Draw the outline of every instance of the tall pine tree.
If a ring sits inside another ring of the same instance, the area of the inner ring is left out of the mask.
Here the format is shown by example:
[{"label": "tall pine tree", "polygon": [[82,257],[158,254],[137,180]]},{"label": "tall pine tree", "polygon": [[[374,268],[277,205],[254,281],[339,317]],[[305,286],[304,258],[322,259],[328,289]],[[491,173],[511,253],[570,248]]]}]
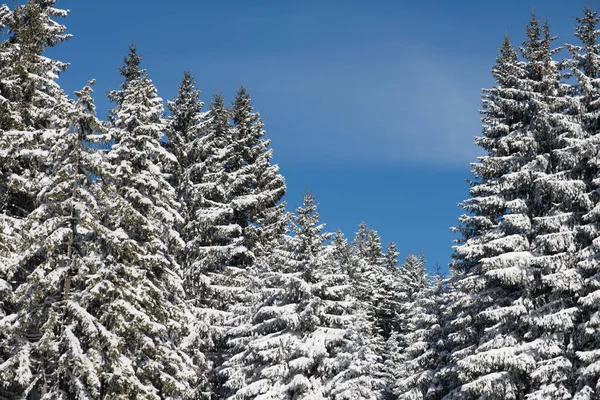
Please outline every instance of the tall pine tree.
[{"label": "tall pine tree", "polygon": [[521,398],[526,395],[532,399],[563,398],[571,392],[573,355],[570,340],[577,312],[572,300],[578,290],[575,263],[577,221],[586,205],[585,184],[579,179],[577,165],[569,155],[569,144],[578,134],[570,112],[573,108],[572,89],[561,81],[560,65],[552,59],[554,52],[548,24],[542,26],[533,15],[527,27],[527,38],[520,49],[525,61],[519,62],[507,39],[503,44],[497,66],[493,70],[497,85],[492,90],[484,91],[484,137],[476,141],[489,152],[472,167],[476,178],[471,189],[471,198],[463,204],[470,214],[461,217],[463,238],[456,250],[453,267],[456,274],[452,287],[460,294],[450,310],[452,332],[449,337],[454,350],[444,374],[451,398]]}]

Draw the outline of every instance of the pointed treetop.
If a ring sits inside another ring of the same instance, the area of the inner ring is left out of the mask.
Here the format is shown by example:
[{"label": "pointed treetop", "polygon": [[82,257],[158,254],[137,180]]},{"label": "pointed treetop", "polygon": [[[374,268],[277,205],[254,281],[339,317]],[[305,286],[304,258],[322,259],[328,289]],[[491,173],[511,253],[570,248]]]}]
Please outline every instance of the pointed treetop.
[{"label": "pointed treetop", "polygon": [[201,122],[201,110],[204,104],[200,99],[200,91],[196,86],[194,77],[189,71],[185,71],[182,81],[179,86],[178,96],[172,101],[170,101],[166,104],[171,112],[169,119],[169,140],[175,142],[175,146],[183,146],[183,143],[189,143],[194,140],[199,130],[199,125]]},{"label": "pointed treetop", "polygon": [[526,25],[526,38],[523,42],[521,50],[523,57],[529,61],[534,60],[534,56],[539,49],[541,39],[542,35],[542,29],[540,25],[540,21],[536,18],[535,13],[532,12],[530,21]]},{"label": "pointed treetop", "polygon": [[221,93],[215,93],[213,97],[212,101],[210,105],[210,113],[211,125],[213,130],[216,135],[224,137],[228,134],[229,120],[229,110],[225,107],[224,102],[224,98]]},{"label": "pointed treetop", "polygon": [[10,26],[10,30],[16,33],[15,39],[22,47],[32,54],[41,55],[47,47],[52,47],[70,38],[72,35],[66,33],[66,26],[56,23],[47,23],[50,18],[62,18],[68,16],[68,11],[54,8],[55,0],[29,0],[26,4],[15,7],[12,21],[14,26]]},{"label": "pointed treetop", "polygon": [[259,114],[254,112],[251,98],[246,88],[243,85],[238,91],[235,98],[233,106],[233,113],[232,117],[234,125],[238,125],[247,124],[251,125],[258,121],[260,126],[259,125],[259,130],[263,127],[259,120]]},{"label": "pointed treetop", "polygon": [[388,245],[384,260],[384,267],[389,270],[395,270],[398,266],[398,259],[399,253],[396,244],[392,241],[390,241]]},{"label": "pointed treetop", "polygon": [[136,79],[140,78],[142,72],[140,69],[140,65],[142,58],[138,53],[136,45],[132,42],[129,46],[129,51],[128,55],[124,59],[124,64],[119,70],[120,74],[125,77],[125,82],[128,83]]},{"label": "pointed treetop", "polygon": [[598,11],[594,11],[588,6],[583,10],[584,16],[575,18],[578,24],[575,29],[575,35],[585,46],[588,50],[593,49],[597,49],[598,43],[598,38],[600,35],[600,31],[597,30],[597,26],[600,21],[600,16]]},{"label": "pointed treetop", "polygon": [[[307,243],[304,244],[308,246],[307,250],[311,252],[315,251],[314,245],[321,246],[324,241],[328,239],[329,235],[323,236],[321,233],[324,228],[325,224],[319,223],[319,217],[318,206],[315,202],[315,196],[310,192],[303,193],[303,205],[296,207],[296,215],[292,217],[292,229],[295,234],[307,239]],[[318,238],[322,236],[322,240]]]},{"label": "pointed treetop", "polygon": [[560,49],[551,49],[552,42],[556,41],[556,37],[551,36],[549,25],[547,21],[542,25],[533,13],[532,18],[526,26],[526,38],[519,48],[523,57],[528,63],[528,71],[530,78],[537,81],[541,81],[545,75],[552,73],[552,55]]},{"label": "pointed treetop", "polygon": [[507,33],[504,39],[502,44],[500,48],[500,53],[495,60],[500,64],[507,62],[515,62],[519,59],[516,51],[511,42],[510,38]]},{"label": "pointed treetop", "polygon": [[75,124],[81,135],[90,134],[94,134],[94,133],[102,130],[102,124],[96,117],[96,107],[92,95],[93,91],[92,87],[95,82],[95,79],[88,81],[87,85],[79,91],[74,92],[77,98],[71,116],[72,123]]}]

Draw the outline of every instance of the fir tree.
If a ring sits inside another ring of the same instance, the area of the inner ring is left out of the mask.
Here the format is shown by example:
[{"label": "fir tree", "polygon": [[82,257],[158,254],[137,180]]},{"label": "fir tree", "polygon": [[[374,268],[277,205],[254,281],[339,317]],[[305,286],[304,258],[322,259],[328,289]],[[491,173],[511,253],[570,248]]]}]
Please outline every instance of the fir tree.
[{"label": "fir tree", "polygon": [[47,58],[44,54],[45,50],[67,39],[71,35],[65,34],[65,26],[58,24],[53,18],[66,16],[68,12],[54,8],[54,1],[40,1],[30,0],[24,5],[20,5],[11,10],[6,6],[0,7],[0,25],[3,34],[9,36],[0,45],[0,130],[4,132],[0,137],[0,204],[0,213],[11,217],[22,218],[36,208],[36,198],[45,175],[50,173],[52,166],[48,164],[48,151],[55,141],[53,134],[48,129],[55,128],[59,129],[68,127],[68,119],[66,113],[70,108],[70,102],[56,82],[57,75],[68,66],[62,62]]},{"label": "fir tree", "polygon": [[[192,355],[197,351],[187,337],[194,319],[184,300],[185,296],[176,255],[183,243],[175,228],[181,221],[174,191],[161,167],[167,163],[176,161],[174,156],[163,148],[160,143],[165,125],[162,103],[145,70],[134,71],[140,60],[132,47],[121,71],[124,78],[121,91],[112,91],[109,96],[116,102],[107,138],[115,142],[107,156],[108,165],[102,176],[105,195],[110,203],[104,205],[106,212],[102,224],[113,233],[104,242],[106,254],[105,275],[96,284],[103,294],[103,303],[98,318],[108,324],[111,332],[120,339],[121,352],[117,362],[111,365],[110,391],[125,396],[156,398],[194,396],[199,370],[193,363]],[[201,357],[195,361],[203,362]]]},{"label": "fir tree", "polygon": [[0,121],[0,129],[6,130],[11,129],[34,130],[55,127],[63,127],[67,120],[65,113],[69,110],[69,102],[62,90],[55,81],[59,73],[65,70],[68,64],[45,57],[44,52],[48,47],[52,47],[68,39],[70,35],[65,33],[67,28],[54,20],[65,17],[69,12],[54,7],[56,1],[28,0],[26,4],[16,6],[11,14],[5,6],[1,14],[0,25],[7,27],[9,37],[2,45],[0,61],[3,67],[0,73],[0,100],[3,112]]},{"label": "fir tree", "polygon": [[182,230],[185,247],[182,252],[185,281],[188,296],[194,303],[200,313],[198,319],[206,324],[207,330],[205,334],[207,338],[206,355],[216,365],[222,364],[227,347],[226,342],[226,333],[231,315],[230,308],[246,300],[248,293],[248,277],[240,261],[250,258],[247,254],[248,250],[243,244],[241,227],[233,221],[234,210],[228,197],[230,177],[225,169],[231,155],[231,139],[229,121],[229,111],[225,108],[222,96],[216,95],[213,100],[204,131],[185,147],[186,156],[189,163],[183,174],[182,199],[186,201],[185,220]]},{"label": "fir tree", "polygon": [[597,371],[600,359],[599,344],[596,333],[598,329],[597,319],[599,306],[598,299],[598,246],[594,243],[600,232],[598,222],[598,170],[598,136],[599,128],[597,115],[600,96],[600,46],[597,41],[600,33],[597,29],[600,18],[597,12],[585,7],[583,17],[576,19],[575,36],[579,39],[580,45],[566,45],[572,57],[567,63],[577,81],[578,116],[581,127],[578,137],[570,137],[563,157],[576,167],[577,175],[587,186],[585,196],[590,204],[582,212],[581,223],[577,232],[578,249],[581,249],[578,259],[578,273],[573,273],[570,280],[563,279],[580,293],[579,302],[580,313],[578,329],[573,334],[576,353],[577,382],[575,399],[590,399],[597,396],[600,375]]},{"label": "fir tree", "polygon": [[318,223],[318,216],[312,195],[305,195],[303,206],[297,209],[297,214],[293,218],[292,228],[296,235],[290,240],[292,248],[276,251],[270,258],[270,272],[263,273],[264,287],[264,301],[253,316],[251,323],[238,329],[237,336],[244,339],[236,342],[239,353],[230,358],[222,372],[227,378],[227,385],[233,392],[232,398],[374,398],[369,369],[376,358],[361,341],[362,332],[358,329],[354,331],[348,328],[359,326],[358,320],[352,316],[352,302],[349,292],[350,287],[344,273],[331,266],[324,244],[329,235],[321,233],[324,225]]},{"label": "fir tree", "polygon": [[403,302],[401,314],[402,328],[394,339],[398,341],[396,349],[400,355],[393,366],[397,370],[393,371],[395,392],[400,399],[418,400],[432,398],[435,392],[432,388],[439,364],[437,343],[441,336],[441,310],[440,306],[443,289],[441,277],[436,276],[434,286],[432,286],[424,267],[423,257],[410,255],[402,268],[407,270],[405,275],[412,278],[408,285],[410,289],[408,295]]},{"label": "fir tree", "polygon": [[78,331],[88,320],[78,320],[79,305],[73,299],[78,297],[90,269],[101,263],[92,250],[94,232],[99,230],[96,224],[96,202],[91,190],[91,169],[94,164],[94,156],[83,153],[83,138],[94,131],[100,125],[93,115],[94,110],[91,98],[91,83],[81,91],[76,93],[79,98],[69,115],[75,130],[61,130],[49,152],[55,170],[51,179],[45,182],[38,199],[40,206],[26,217],[24,224],[24,236],[17,265],[18,269],[25,272],[26,280],[15,286],[15,306],[13,314],[2,320],[2,349],[9,352],[0,373],[5,384],[2,389],[8,397],[26,397],[47,396],[57,398],[68,396],[98,396],[98,365],[93,366],[88,359],[82,360],[80,340],[90,340],[87,328],[84,332]]},{"label": "fir tree", "polygon": [[570,392],[572,359],[570,339],[576,311],[570,298],[578,290],[574,273],[575,231],[579,210],[585,206],[585,184],[576,178],[577,171],[565,156],[567,144],[577,133],[569,112],[572,108],[571,88],[561,81],[560,65],[553,60],[552,38],[547,24],[542,26],[534,15],[527,27],[527,38],[520,49],[525,61],[520,63],[506,39],[493,72],[498,86],[484,93],[484,138],[477,141],[489,154],[472,167],[476,178],[471,189],[472,198],[463,205],[472,214],[461,218],[464,239],[456,249],[454,270],[457,275],[451,285],[460,294],[450,310],[453,330],[449,337],[455,347],[448,366],[443,373],[453,396],[467,399],[485,396],[489,398],[562,398]]},{"label": "fir tree", "polygon": [[286,190],[285,182],[277,165],[271,165],[272,152],[269,148],[270,141],[263,138],[265,134],[262,121],[258,113],[253,110],[251,98],[243,86],[237,94],[233,105],[232,116],[233,125],[232,130],[233,141],[232,146],[233,152],[226,169],[231,175],[232,179],[229,184],[230,190],[229,194],[234,211],[233,221],[243,229],[244,244],[254,257],[269,253],[271,247],[286,230],[285,205],[281,200]]},{"label": "fir tree", "polygon": [[398,287],[397,272],[384,266],[385,260],[381,245],[381,241],[377,232],[368,228],[365,223],[361,222],[353,240],[352,246],[357,259],[350,276],[356,289],[357,297],[365,305],[367,312],[373,323],[373,328],[381,337],[382,346],[393,330],[396,289]]},{"label": "fir tree", "polygon": [[167,122],[167,130],[168,146],[176,156],[178,160],[179,171],[175,171],[173,183],[177,190],[179,198],[183,201],[186,199],[181,198],[185,187],[181,176],[185,170],[194,165],[197,161],[198,155],[190,152],[189,149],[200,136],[204,124],[204,115],[201,111],[204,104],[200,99],[200,92],[195,85],[195,80],[191,73],[186,71],[180,84],[177,97],[172,101],[168,101],[168,107],[171,113]]},{"label": "fir tree", "polygon": [[394,242],[390,241],[387,248],[384,258],[383,264],[387,271],[396,271],[398,264],[398,259],[399,253],[396,245]]}]

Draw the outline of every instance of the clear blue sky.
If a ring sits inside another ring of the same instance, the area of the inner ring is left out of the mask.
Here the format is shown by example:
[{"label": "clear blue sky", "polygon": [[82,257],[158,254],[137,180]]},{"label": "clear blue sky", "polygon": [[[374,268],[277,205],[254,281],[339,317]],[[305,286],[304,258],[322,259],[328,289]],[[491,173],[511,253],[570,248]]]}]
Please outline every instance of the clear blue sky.
[{"label": "clear blue sky", "polygon": [[[505,31],[519,44],[533,4],[538,18],[548,19],[559,42],[572,41],[573,17],[580,15],[586,1],[551,0],[528,2],[520,0],[489,1],[405,0],[258,1],[137,0],[103,1],[57,0],[58,7],[72,10],[65,22],[74,38],[51,51],[51,55],[73,64],[60,78],[61,86],[70,93],[83,86],[88,79],[96,78],[96,103],[102,117],[110,106],[103,93],[118,86],[120,79],[118,72],[129,43],[134,40],[144,57],[143,64],[164,99],[173,99],[184,70],[189,69],[195,76],[207,104],[215,91],[221,91],[229,102],[240,84],[248,87],[256,108],[261,112],[278,163],[288,184],[287,202],[291,209],[301,201],[301,193],[307,188],[315,193],[329,231],[339,227],[351,238],[361,219],[380,233],[384,242],[396,241],[403,256],[423,249],[429,266],[449,264],[453,235],[449,230],[462,212],[457,203],[468,196],[469,163],[482,153],[471,144],[482,128],[479,119],[480,89],[492,85],[490,71]],[[599,1],[590,1],[592,7],[600,7]]]}]

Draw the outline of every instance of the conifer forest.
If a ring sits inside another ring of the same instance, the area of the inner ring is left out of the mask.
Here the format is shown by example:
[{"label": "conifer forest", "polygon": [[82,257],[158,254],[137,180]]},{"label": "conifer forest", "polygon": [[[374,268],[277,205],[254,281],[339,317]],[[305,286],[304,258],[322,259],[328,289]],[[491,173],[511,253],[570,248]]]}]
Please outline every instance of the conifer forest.
[{"label": "conifer forest", "polygon": [[559,45],[548,24],[532,14],[519,38],[504,37],[491,70],[495,85],[482,91],[482,132],[471,132],[482,155],[471,163],[470,197],[462,201],[449,275],[426,270],[424,254],[409,254],[400,260],[396,243],[382,244],[378,233],[361,222],[352,238],[324,229],[314,195],[307,191],[295,212],[286,212],[286,181],[272,161],[270,142],[247,89],[242,86],[229,102],[220,94],[204,100],[191,72],[183,72],[177,96],[164,104],[136,45],[131,44],[119,70],[121,79],[107,95],[113,105],[105,121],[96,116],[93,78],[71,97],[58,85],[58,77],[69,65],[46,55],[49,47],[68,46],[67,13],[55,0],[20,0],[0,8],[0,400],[242,399],[585,400],[600,399],[600,13],[587,6],[573,22],[575,43]]}]

